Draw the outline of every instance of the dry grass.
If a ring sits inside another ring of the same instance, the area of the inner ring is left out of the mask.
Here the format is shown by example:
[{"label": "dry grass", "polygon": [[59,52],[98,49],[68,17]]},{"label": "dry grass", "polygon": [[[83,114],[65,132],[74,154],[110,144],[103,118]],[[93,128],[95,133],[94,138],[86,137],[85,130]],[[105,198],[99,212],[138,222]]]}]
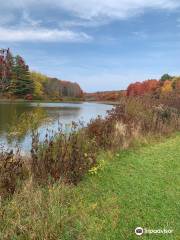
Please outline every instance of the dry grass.
[{"label": "dry grass", "polygon": [[108,113],[107,117],[104,119],[100,117],[92,121],[84,128],[80,122],[79,124],[73,123],[71,131],[66,135],[60,125],[59,132],[52,138],[47,135],[43,143],[40,143],[38,133],[33,133],[31,156],[31,160],[29,161],[30,167],[27,174],[27,168],[24,164],[22,157],[12,153],[2,153],[0,157],[1,158],[0,173],[0,184],[3,191],[1,195],[12,194],[18,186],[18,182],[23,180],[24,176],[31,176],[35,184],[51,184],[60,181],[66,184],[72,184],[77,185],[89,170],[97,166],[97,155],[102,150],[116,151],[120,149],[129,148],[136,139],[145,138],[148,136],[166,136],[176,131],[180,130],[180,114],[175,105],[170,107],[167,105],[159,104],[159,101],[147,98],[128,98],[121,102],[122,103]]},{"label": "dry grass", "polygon": [[134,240],[138,238],[134,233],[135,227],[140,226],[150,229],[173,229],[173,235],[144,235],[142,239],[156,239],[160,240],[169,239],[178,240],[179,220],[178,210],[179,206],[178,201],[179,185],[179,166],[180,151],[179,147],[180,141],[180,136],[178,136],[164,140],[159,143],[149,144],[144,147],[122,151],[119,152],[115,155],[104,153],[100,155],[98,161],[104,164],[98,164],[97,171],[94,168],[93,176],[88,176],[77,186],[65,185],[59,182],[52,185],[40,186],[35,186],[31,179],[24,183],[21,191],[14,194],[13,198],[9,201],[3,202],[0,211],[0,239],[5,240],[86,240],[109,239],[121,239],[123,240],[130,239]]}]

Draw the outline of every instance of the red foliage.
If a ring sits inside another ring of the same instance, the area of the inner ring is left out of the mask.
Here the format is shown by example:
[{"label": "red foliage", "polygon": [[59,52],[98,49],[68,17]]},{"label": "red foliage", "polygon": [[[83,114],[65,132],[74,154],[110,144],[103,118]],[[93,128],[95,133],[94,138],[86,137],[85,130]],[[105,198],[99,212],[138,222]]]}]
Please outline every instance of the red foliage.
[{"label": "red foliage", "polygon": [[142,82],[137,82],[133,84],[130,84],[127,90],[127,96],[141,96],[147,94],[147,93],[151,93],[157,89],[160,85],[159,81],[157,80],[147,80],[145,81],[141,83]]},{"label": "red foliage", "polygon": [[91,93],[87,93],[85,94],[85,98],[89,101],[118,101],[121,97],[126,96],[126,91],[122,91],[124,90],[120,91],[109,91],[101,92]]},{"label": "red foliage", "polygon": [[31,94],[27,94],[25,97],[25,99],[30,101],[34,99],[33,98]]}]

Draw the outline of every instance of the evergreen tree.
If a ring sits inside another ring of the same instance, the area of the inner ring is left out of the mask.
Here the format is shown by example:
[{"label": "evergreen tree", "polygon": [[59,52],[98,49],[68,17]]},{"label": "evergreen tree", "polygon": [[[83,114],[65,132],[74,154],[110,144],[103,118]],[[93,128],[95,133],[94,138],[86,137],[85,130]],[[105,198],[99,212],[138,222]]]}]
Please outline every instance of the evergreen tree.
[{"label": "evergreen tree", "polygon": [[172,76],[168,74],[164,74],[161,78],[160,80],[161,82],[165,82],[167,80],[172,80],[174,78]]},{"label": "evergreen tree", "polygon": [[13,95],[20,96],[25,96],[28,94],[33,94],[34,87],[33,80],[31,80],[30,76],[29,67],[26,65],[24,60],[19,55],[15,57],[14,65],[12,71],[13,78],[11,84],[11,91]]}]

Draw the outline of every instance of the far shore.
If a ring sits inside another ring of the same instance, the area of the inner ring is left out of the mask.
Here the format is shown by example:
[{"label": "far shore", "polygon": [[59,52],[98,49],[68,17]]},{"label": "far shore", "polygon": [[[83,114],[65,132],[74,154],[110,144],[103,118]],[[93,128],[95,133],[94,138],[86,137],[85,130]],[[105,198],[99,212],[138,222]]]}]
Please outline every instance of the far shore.
[{"label": "far shore", "polygon": [[89,100],[85,101],[85,102],[94,103],[102,104],[113,105],[119,105],[120,102],[119,101],[115,102],[117,101],[87,101]]},{"label": "far shore", "polygon": [[52,103],[81,103],[86,101],[82,100],[78,100],[80,99],[75,100],[73,99],[74,100],[70,99],[56,100],[49,99],[35,100],[18,99],[17,99],[0,99],[0,102],[37,102]]},{"label": "far shore", "polygon": [[53,103],[85,103],[83,102],[94,103],[102,104],[113,105],[118,105],[119,103],[120,102],[112,101],[99,101],[95,100],[91,101],[84,99],[86,100],[82,100],[76,99],[78,100],[72,99],[74,100],[70,99],[56,100],[47,99],[46,101],[45,99],[41,100],[34,100],[18,99],[0,99],[0,102],[18,102],[16,103],[21,102],[36,102]]}]

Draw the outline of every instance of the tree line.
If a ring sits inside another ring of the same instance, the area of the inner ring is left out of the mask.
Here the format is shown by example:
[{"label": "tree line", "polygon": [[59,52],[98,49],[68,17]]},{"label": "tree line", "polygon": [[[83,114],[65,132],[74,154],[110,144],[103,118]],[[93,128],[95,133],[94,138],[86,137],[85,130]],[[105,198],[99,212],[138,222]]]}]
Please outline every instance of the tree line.
[{"label": "tree line", "polygon": [[0,89],[1,95],[8,95],[15,96],[19,97],[28,95],[29,94],[33,94],[34,88],[33,80],[30,77],[30,73],[28,65],[27,65],[22,57],[18,55],[17,56],[13,56],[9,50],[10,49],[6,50],[1,50],[0,55]]},{"label": "tree line", "polygon": [[140,82],[131,83],[127,88],[126,90],[114,91],[99,92],[91,93],[85,93],[85,98],[89,101],[109,101],[116,102],[120,101],[123,97],[134,97],[139,96],[150,95],[151,97],[160,98],[167,98],[167,96],[172,96],[176,97],[180,96],[180,76],[172,76],[168,74],[164,74],[160,79],[151,79]]},{"label": "tree line", "polygon": [[160,79],[160,80],[153,79],[144,81],[142,82],[138,82],[130,84],[127,89],[127,96],[140,96],[144,95],[149,94],[153,95],[159,98],[160,97],[163,95],[165,95],[171,93],[178,94],[180,91],[180,77],[176,76],[172,76],[168,74],[164,74]]},{"label": "tree line", "polygon": [[64,97],[71,98],[83,98],[83,91],[77,83],[73,83],[68,81],[63,81],[56,78],[51,78],[43,74],[36,72],[30,71],[29,67],[26,63],[24,59],[19,55],[15,56],[11,53],[9,49],[0,49],[0,97],[11,98],[25,98],[30,100],[33,99],[55,99],[59,100]]}]

